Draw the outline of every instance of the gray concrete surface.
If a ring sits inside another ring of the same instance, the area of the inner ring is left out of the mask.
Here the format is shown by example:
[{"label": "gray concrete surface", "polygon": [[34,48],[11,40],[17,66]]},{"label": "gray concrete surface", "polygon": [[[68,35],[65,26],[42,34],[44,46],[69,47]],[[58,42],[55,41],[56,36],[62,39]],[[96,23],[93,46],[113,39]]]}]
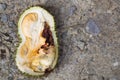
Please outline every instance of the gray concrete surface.
[{"label": "gray concrete surface", "polygon": [[[120,80],[120,0],[0,0],[0,80]],[[59,45],[59,58],[58,63],[56,67],[49,75],[42,77],[37,77],[27,76],[21,73],[17,68],[15,62],[15,56],[17,47],[20,41],[20,40],[17,33],[17,24],[20,14],[29,7],[34,6],[37,5],[41,6],[47,10],[55,17],[56,25],[56,29],[58,37]]]}]

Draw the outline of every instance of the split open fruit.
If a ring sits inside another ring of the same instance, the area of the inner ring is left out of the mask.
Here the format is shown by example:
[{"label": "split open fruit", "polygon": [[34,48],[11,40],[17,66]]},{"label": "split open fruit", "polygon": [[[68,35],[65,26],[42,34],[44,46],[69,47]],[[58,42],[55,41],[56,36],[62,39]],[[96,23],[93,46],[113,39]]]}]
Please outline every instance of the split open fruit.
[{"label": "split open fruit", "polygon": [[51,71],[55,66],[57,61],[58,55],[58,47],[56,35],[55,29],[55,25],[53,16],[44,9],[40,7],[31,7],[31,8],[25,11],[21,16],[18,22],[18,31],[20,36],[22,40],[22,41],[19,46],[17,50],[16,59],[16,64],[19,70],[30,75],[43,75],[47,72],[45,71]]}]

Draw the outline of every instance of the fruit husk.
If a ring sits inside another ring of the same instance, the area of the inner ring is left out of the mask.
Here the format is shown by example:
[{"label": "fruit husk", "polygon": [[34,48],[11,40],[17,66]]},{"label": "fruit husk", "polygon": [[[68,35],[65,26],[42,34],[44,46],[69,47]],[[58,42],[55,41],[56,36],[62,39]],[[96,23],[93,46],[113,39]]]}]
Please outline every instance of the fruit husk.
[{"label": "fruit husk", "polygon": [[[20,34],[22,34],[20,30],[21,25],[20,27],[21,23],[21,21],[22,21],[26,14],[28,14],[29,11],[41,9],[49,14],[50,14],[53,19],[54,20],[53,16],[48,12],[44,9],[38,6],[34,6],[36,7],[31,7],[23,12],[18,21],[18,32],[19,38],[21,42],[19,43],[19,47],[17,48],[16,55],[16,57],[19,52],[19,49],[22,44],[24,43],[24,38],[23,40],[24,37]],[[58,57],[58,43],[55,29],[55,21],[53,21],[54,25],[54,26],[51,31],[52,33],[53,38],[54,40],[56,51],[56,53],[54,61],[51,67],[52,71],[53,70],[57,63]],[[22,73],[28,76],[37,76],[41,77],[41,76],[45,75],[45,73],[39,74],[40,75],[25,73],[27,72],[23,72],[20,70],[18,70],[22,72]],[[51,30],[51,25],[50,28]],[[15,63],[17,64],[17,62]],[[16,59],[16,58],[15,57],[15,59]],[[17,66],[18,66],[19,65],[17,65]]]}]

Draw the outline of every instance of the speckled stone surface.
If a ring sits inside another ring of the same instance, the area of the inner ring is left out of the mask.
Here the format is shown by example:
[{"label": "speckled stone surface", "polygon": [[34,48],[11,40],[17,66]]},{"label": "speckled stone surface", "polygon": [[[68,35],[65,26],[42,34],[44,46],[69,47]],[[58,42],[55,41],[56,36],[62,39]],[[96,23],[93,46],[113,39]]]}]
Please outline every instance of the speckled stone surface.
[{"label": "speckled stone surface", "polygon": [[[120,80],[120,0],[0,0],[0,80]],[[18,34],[17,25],[18,20],[23,11],[27,9],[32,6],[36,6],[37,5],[41,6],[47,10],[54,16],[56,23],[56,29],[58,38],[59,46],[59,58],[58,63],[54,70],[49,74],[47,76],[39,77],[26,76],[26,75],[21,73],[18,69],[15,63],[15,58],[16,50],[20,42],[20,39]],[[93,19],[93,22],[88,21]]]}]

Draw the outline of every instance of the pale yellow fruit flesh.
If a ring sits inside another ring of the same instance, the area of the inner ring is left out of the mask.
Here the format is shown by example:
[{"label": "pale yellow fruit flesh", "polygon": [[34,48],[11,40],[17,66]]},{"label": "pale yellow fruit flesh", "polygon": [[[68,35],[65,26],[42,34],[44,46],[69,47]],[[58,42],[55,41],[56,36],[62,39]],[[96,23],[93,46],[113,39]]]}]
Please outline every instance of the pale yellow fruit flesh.
[{"label": "pale yellow fruit flesh", "polygon": [[[52,16],[46,11],[42,8],[38,7],[32,7],[23,13],[18,23],[18,28],[20,36],[22,39],[22,41],[19,47],[18,48],[16,56],[16,63],[21,72],[27,73],[31,75],[43,75],[45,73],[46,69],[53,69],[55,67],[58,56],[58,48],[56,34],[54,28],[54,20]],[[46,38],[45,39],[42,35],[42,33],[44,29],[45,22],[47,22],[49,26],[52,33],[52,34],[54,41],[54,45],[51,45],[50,44],[49,49],[45,50],[40,47],[45,44]]]}]

